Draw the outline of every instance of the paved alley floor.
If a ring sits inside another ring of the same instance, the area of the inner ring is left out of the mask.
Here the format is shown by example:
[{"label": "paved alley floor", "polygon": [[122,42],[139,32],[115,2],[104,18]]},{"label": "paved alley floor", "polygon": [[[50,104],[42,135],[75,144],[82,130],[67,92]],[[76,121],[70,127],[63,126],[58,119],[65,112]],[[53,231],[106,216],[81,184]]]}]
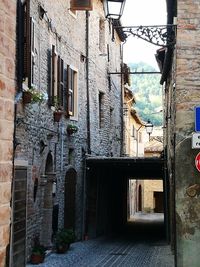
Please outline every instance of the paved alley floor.
[{"label": "paved alley floor", "polygon": [[[170,248],[158,233],[163,229],[159,227],[159,221],[162,222],[162,217],[157,222],[157,226],[150,224],[150,218],[144,214],[138,214],[135,219],[138,223],[134,224],[129,224],[128,232],[125,234],[111,238],[101,238],[80,242],[73,243],[67,253],[61,254],[52,253],[46,257],[44,263],[37,265],[39,267],[112,267],[127,267],[174,267],[174,260]],[[27,264],[27,267],[31,267],[36,265]],[[131,235],[129,231],[132,226]]]}]

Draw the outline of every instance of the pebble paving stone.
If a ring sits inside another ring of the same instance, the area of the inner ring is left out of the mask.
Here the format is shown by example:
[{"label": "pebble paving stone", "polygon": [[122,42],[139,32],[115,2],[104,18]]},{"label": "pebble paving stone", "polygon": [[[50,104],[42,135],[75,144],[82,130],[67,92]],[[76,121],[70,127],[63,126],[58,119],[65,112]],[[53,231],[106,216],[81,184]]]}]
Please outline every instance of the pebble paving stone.
[{"label": "pebble paving stone", "polygon": [[[45,259],[44,263],[37,265],[39,267],[113,267],[158,267],[174,267],[174,259],[169,246],[164,242],[136,241],[120,239],[119,238],[113,239],[99,238],[91,240],[73,243],[67,253],[63,254],[50,253]],[[27,264],[26,267],[32,267],[37,266],[35,265]]]}]

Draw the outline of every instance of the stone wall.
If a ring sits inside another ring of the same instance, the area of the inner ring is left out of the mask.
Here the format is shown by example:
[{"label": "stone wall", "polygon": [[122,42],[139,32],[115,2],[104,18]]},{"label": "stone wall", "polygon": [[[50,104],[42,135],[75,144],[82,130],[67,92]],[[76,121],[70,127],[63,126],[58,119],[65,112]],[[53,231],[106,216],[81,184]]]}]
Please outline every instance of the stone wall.
[{"label": "stone wall", "polygon": [[6,248],[9,243],[10,221],[11,210],[10,207],[11,192],[12,172],[13,133],[14,123],[14,105],[15,83],[15,47],[16,33],[15,29],[16,21],[16,1],[12,0],[11,1],[3,0],[0,4],[0,267],[6,267]]},{"label": "stone wall", "polygon": [[[42,1],[30,1],[30,14],[35,23],[35,45],[37,57],[35,63],[34,86],[46,96],[50,85],[49,76],[49,67],[51,46],[55,45],[57,53],[64,61],[64,68],[70,65],[77,71],[78,105],[78,112],[76,118],[69,117],[64,115],[59,123],[53,121],[53,110],[47,104],[47,99],[41,103],[23,105],[22,100],[17,107],[17,116],[18,120],[17,131],[17,137],[20,143],[16,149],[15,160],[27,160],[28,164],[27,171],[28,184],[27,225],[27,257],[30,253],[33,237],[37,234],[42,238],[41,242],[47,242],[41,234],[45,226],[44,222],[51,225],[51,220],[45,220],[44,209],[45,205],[44,200],[46,194],[50,196],[50,191],[52,187],[47,184],[52,182],[44,176],[48,171],[47,165],[48,154],[51,159],[51,172],[56,174],[57,190],[52,200],[54,205],[59,204],[58,227],[64,227],[64,207],[66,176],[67,171],[71,169],[75,170],[76,176],[76,211],[75,229],[77,239],[81,239],[83,235],[84,213],[84,193],[83,189],[84,181],[84,162],[85,156],[88,152],[87,127],[88,116],[87,111],[87,103],[86,38],[86,11],[78,11],[75,15],[69,10],[70,1],[63,0],[58,2],[44,0]],[[94,2],[93,11],[89,12],[89,41],[88,53],[89,85],[89,100],[90,140],[91,156],[120,156],[121,136],[121,76],[111,77],[111,84],[108,83],[107,71],[120,71],[120,41],[117,36],[114,42],[112,42],[109,22],[104,17],[102,2],[98,0]],[[103,94],[102,110],[103,114],[103,126],[99,128],[99,93]],[[78,127],[78,131],[71,135],[67,134],[67,124],[73,124]],[[38,8],[40,4],[46,12],[43,19],[39,18]],[[105,51],[102,51],[103,47],[99,45],[101,36],[105,36]],[[105,33],[100,34],[99,24],[103,18]],[[33,194],[36,178],[39,182],[35,199]],[[110,48],[110,57],[108,61],[107,44]],[[47,194],[47,186],[49,191]]]}]

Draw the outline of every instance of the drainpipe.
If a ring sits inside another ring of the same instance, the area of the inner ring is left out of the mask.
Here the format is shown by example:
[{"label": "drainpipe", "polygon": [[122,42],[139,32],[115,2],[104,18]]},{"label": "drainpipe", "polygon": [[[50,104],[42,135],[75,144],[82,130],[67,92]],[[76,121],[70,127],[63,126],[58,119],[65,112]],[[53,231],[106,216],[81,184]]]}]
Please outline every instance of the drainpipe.
[{"label": "drainpipe", "polygon": [[136,142],[137,148],[136,153],[136,157],[138,157],[139,152],[138,154],[139,150],[139,130],[144,126],[142,125],[136,130],[137,132],[137,137],[135,138],[137,138]]},{"label": "drainpipe", "polygon": [[120,156],[123,156],[124,152],[124,148],[125,146],[124,147],[125,142],[124,137],[124,118],[123,111],[124,95],[124,88],[123,84],[124,80],[123,67],[123,50],[125,42],[123,44],[122,42],[121,49],[121,140],[122,140],[120,152]]},{"label": "drainpipe", "polygon": [[[86,36],[85,43],[86,41],[86,47],[85,45],[86,53],[86,86],[87,106],[87,150],[87,154],[91,154],[91,144],[90,125],[90,105],[89,82],[89,14],[90,16],[89,11],[86,11]],[[86,154],[83,148],[82,148],[83,168],[82,191],[83,193],[83,204],[82,223],[82,240],[84,240],[85,239],[87,234],[86,231],[87,231],[86,226],[87,228],[86,222],[87,218],[86,217],[86,178],[87,174],[86,169]]]},{"label": "drainpipe", "polygon": [[91,144],[90,127],[90,98],[89,89],[89,11],[86,11],[86,85],[87,103],[87,153],[90,154],[91,154]]}]

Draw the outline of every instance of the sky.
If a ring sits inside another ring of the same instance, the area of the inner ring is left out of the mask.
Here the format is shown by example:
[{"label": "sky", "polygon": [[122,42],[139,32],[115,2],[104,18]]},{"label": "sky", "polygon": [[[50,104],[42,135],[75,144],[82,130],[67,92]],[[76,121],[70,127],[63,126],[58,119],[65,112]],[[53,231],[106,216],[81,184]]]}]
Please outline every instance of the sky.
[{"label": "sky", "polygon": [[[126,0],[126,2],[122,18],[121,19],[123,26],[130,26],[151,25],[165,25],[167,20],[166,9],[166,0]],[[156,50],[161,47],[153,45],[145,41],[139,39],[136,37],[129,36],[126,43],[124,46],[124,63],[133,63],[142,61],[147,63],[153,66],[158,70],[157,62],[156,64],[155,56]]]}]

